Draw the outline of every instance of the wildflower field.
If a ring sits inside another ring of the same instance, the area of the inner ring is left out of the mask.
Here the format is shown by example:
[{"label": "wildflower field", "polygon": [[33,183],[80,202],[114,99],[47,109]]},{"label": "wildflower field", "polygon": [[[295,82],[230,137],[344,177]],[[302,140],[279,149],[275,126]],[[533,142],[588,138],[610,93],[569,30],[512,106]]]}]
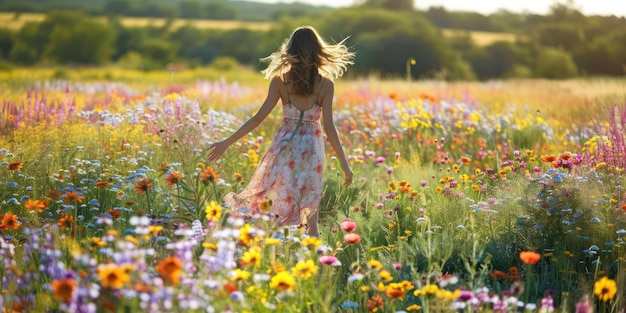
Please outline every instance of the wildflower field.
[{"label": "wildflower field", "polygon": [[271,224],[271,198],[264,203],[265,215],[242,218],[232,216],[220,197],[245,186],[280,122],[278,107],[260,128],[230,148],[218,163],[207,163],[206,147],[236,130],[259,107],[268,85],[255,73],[163,72],[150,73],[110,70],[57,71],[29,69],[0,74],[0,256],[0,306],[6,312],[536,312],[621,312],[624,308],[625,283],[626,195],[623,187],[626,150],[624,135],[626,89],[624,80],[593,79],[565,81],[526,80],[473,83],[383,81],[372,79],[338,81],[334,105],[336,125],[355,173],[355,182],[348,188],[343,187],[341,169],[327,146],[324,195],[320,208],[320,238],[305,237],[301,228],[277,228]]}]

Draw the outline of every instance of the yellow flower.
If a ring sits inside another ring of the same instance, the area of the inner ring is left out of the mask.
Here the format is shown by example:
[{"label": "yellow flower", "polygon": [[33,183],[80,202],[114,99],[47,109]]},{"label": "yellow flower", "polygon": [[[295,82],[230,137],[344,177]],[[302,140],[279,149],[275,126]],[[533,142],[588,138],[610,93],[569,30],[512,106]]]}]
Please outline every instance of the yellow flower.
[{"label": "yellow flower", "polygon": [[378,270],[382,269],[383,266],[381,262],[377,260],[372,259],[368,261],[369,268],[370,267]]},{"label": "yellow flower", "polygon": [[393,280],[393,277],[390,272],[386,271],[387,270],[383,270],[381,271],[380,271],[379,275],[381,279],[388,282],[389,281]]},{"label": "yellow flower", "polygon": [[246,251],[245,251],[241,258],[241,264],[244,266],[250,266],[248,265],[256,266],[260,266],[261,262],[261,249],[258,247],[253,247]]},{"label": "yellow flower", "polygon": [[167,94],[164,98],[165,101],[169,101],[172,102],[177,100],[179,96],[179,94],[175,92]]},{"label": "yellow flower", "polygon": [[101,280],[102,287],[106,288],[110,288],[119,289],[123,287],[125,283],[130,282],[130,277],[128,274],[126,266],[120,266],[116,264],[105,264],[98,267],[98,274]]},{"label": "yellow flower", "polygon": [[208,243],[204,243],[201,245],[205,248],[215,251],[219,250],[218,249],[217,245],[213,243],[210,243],[206,242]]},{"label": "yellow flower", "polygon": [[246,224],[240,228],[240,234],[239,239],[241,244],[247,247],[259,241],[260,239],[255,234],[255,233],[250,224]]},{"label": "yellow flower", "polygon": [[315,237],[306,237],[308,238],[304,238],[301,242],[302,246],[312,250],[312,249],[316,249],[320,247],[322,245],[322,241],[319,239]]},{"label": "yellow flower", "polygon": [[307,279],[317,273],[318,268],[313,261],[313,260],[310,259],[306,261],[300,261],[296,263],[296,264],[292,269],[292,274],[295,276],[300,278]]},{"label": "yellow flower", "polygon": [[410,306],[405,309],[409,312],[413,311],[417,311],[421,310],[421,306],[416,304],[414,304]]},{"label": "yellow flower", "polygon": [[265,238],[264,243],[267,246],[271,246],[280,245],[281,241],[280,239],[270,237],[266,237],[268,238]]},{"label": "yellow flower", "polygon": [[273,201],[270,199],[266,199],[268,198],[264,199],[259,203],[259,209],[264,212],[269,212],[273,204]]},{"label": "yellow flower", "polygon": [[271,288],[278,291],[291,291],[294,287],[296,283],[295,279],[292,275],[285,271],[278,273],[270,279],[270,288]]},{"label": "yellow flower", "polygon": [[243,280],[247,280],[251,275],[251,273],[247,271],[239,269],[235,269],[235,270],[230,278],[233,281]]},{"label": "yellow flower", "polygon": [[594,293],[598,298],[600,300],[606,302],[612,300],[615,296],[617,292],[617,286],[615,280],[609,278],[605,276],[599,280],[595,282],[594,287]]},{"label": "yellow flower", "polygon": [[205,211],[207,220],[214,222],[216,222],[220,220],[222,213],[222,207],[215,201],[211,201],[206,207]]},{"label": "yellow flower", "polygon": [[431,296],[436,294],[439,289],[437,285],[434,285],[430,284],[425,286],[422,288],[422,293],[426,296]]}]

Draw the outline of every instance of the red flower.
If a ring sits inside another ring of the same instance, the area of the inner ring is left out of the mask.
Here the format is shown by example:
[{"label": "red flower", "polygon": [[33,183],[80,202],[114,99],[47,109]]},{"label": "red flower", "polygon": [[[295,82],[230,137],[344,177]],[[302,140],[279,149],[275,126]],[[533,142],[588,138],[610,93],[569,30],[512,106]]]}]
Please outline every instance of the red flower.
[{"label": "red flower", "polygon": [[342,230],[346,232],[350,232],[354,231],[357,227],[357,224],[349,219],[350,218],[345,218],[342,222],[340,226]]},{"label": "red flower", "polygon": [[353,244],[357,244],[360,242],[361,238],[359,234],[353,233],[349,233],[344,236],[344,240],[346,243]]},{"label": "red flower", "polygon": [[136,183],[135,182],[134,188],[138,193],[142,193],[147,192],[151,189],[151,180],[149,179],[144,179],[140,181]]},{"label": "red flower", "polygon": [[520,260],[525,264],[527,264],[531,265],[535,264],[540,260],[541,256],[540,254],[532,251],[524,251],[520,253]]},{"label": "red flower", "polygon": [[22,162],[12,162],[5,168],[8,170],[12,172],[19,170],[23,168],[23,166]]}]

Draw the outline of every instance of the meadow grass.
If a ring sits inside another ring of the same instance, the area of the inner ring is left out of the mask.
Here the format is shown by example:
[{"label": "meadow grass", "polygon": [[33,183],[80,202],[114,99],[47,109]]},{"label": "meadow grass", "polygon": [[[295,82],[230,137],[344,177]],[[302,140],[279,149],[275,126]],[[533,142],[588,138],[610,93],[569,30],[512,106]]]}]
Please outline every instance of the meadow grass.
[{"label": "meadow grass", "polygon": [[[306,312],[412,312],[584,312],[585,305],[599,312],[617,312],[624,306],[624,241],[626,225],[621,156],[625,149],[615,131],[625,126],[608,115],[610,104],[624,94],[619,80],[455,82],[360,79],[338,81],[334,107],[336,125],[357,179],[350,188],[341,187],[341,169],[330,150],[326,165],[319,238],[306,238],[302,228],[277,228],[265,212],[243,220],[221,204],[221,196],[244,187],[281,120],[279,109],[272,113],[261,127],[231,147],[218,163],[206,163],[206,147],[236,130],[260,105],[268,84],[257,73],[225,73],[220,79],[209,69],[170,71],[145,72],[109,69],[73,69],[60,79],[54,73],[59,69],[18,69],[0,75],[2,106],[0,148],[0,224],[1,284],[0,306],[17,311],[167,311]],[[613,135],[598,140],[602,129]]]}]

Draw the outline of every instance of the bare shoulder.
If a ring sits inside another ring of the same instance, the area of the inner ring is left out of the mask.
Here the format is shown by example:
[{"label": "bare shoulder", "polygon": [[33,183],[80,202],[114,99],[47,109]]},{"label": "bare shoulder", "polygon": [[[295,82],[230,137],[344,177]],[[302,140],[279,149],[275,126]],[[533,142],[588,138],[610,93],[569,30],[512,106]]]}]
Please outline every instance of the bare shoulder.
[{"label": "bare shoulder", "polygon": [[321,91],[322,93],[326,93],[329,91],[333,91],[334,89],[334,81],[325,77],[322,77],[321,82],[322,88],[321,86]]},{"label": "bare shoulder", "polygon": [[280,76],[278,75],[277,75],[273,77],[270,82],[270,85],[273,85],[284,84],[284,82]]}]

